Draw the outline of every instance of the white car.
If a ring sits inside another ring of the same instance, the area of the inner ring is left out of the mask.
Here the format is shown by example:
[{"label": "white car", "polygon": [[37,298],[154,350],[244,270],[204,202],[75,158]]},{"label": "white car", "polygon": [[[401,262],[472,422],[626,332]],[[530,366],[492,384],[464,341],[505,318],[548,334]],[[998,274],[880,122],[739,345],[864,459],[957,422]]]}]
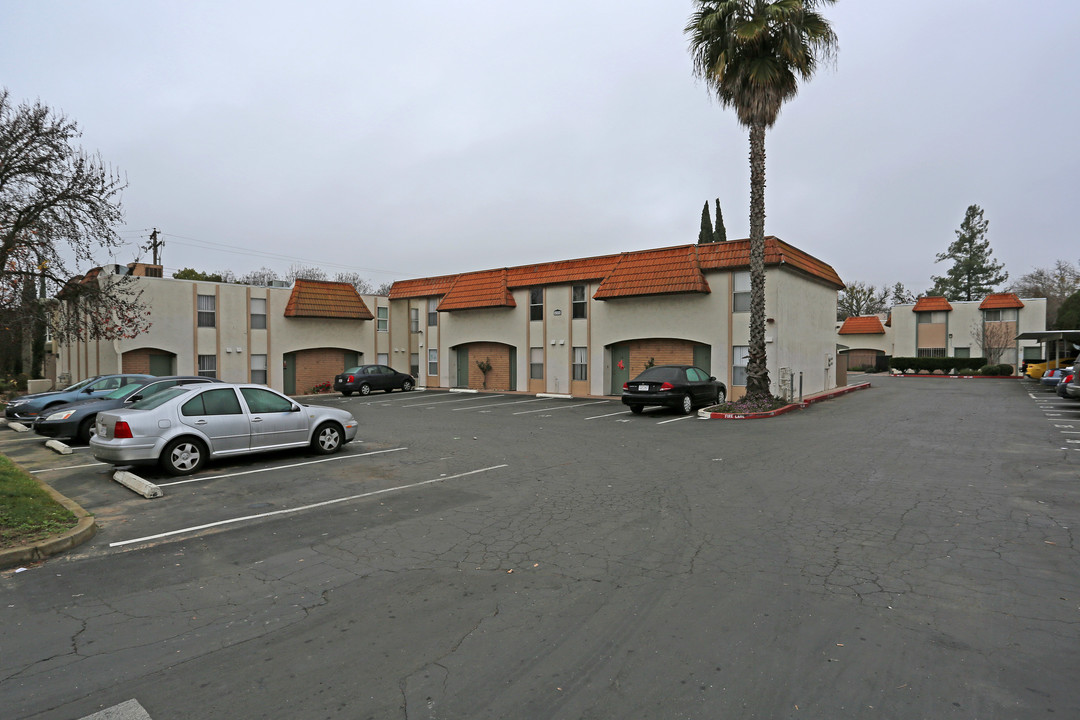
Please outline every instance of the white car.
[{"label": "white car", "polygon": [[213,383],[198,385],[181,385],[161,391],[124,409],[100,412],[97,416],[96,433],[90,440],[91,453],[98,460],[116,465],[159,464],[165,472],[175,476],[195,473],[208,459],[282,449],[310,446],[317,454],[334,453],[357,436],[358,423],[350,413],[342,409],[303,404],[261,385]]}]

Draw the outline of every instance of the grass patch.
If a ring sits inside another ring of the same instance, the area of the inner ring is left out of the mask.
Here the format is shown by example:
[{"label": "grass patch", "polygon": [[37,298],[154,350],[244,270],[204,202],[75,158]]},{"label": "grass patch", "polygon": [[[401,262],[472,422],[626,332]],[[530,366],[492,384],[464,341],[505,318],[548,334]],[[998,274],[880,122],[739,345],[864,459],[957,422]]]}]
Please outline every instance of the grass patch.
[{"label": "grass patch", "polygon": [[8,548],[35,542],[63,532],[77,524],[77,518],[73,513],[59,503],[24,470],[0,453],[0,549]]},{"label": "grass patch", "polygon": [[723,413],[742,414],[765,413],[785,407],[790,403],[781,399],[773,398],[749,400],[744,398],[736,401],[728,401],[715,406],[710,407],[708,411]]}]

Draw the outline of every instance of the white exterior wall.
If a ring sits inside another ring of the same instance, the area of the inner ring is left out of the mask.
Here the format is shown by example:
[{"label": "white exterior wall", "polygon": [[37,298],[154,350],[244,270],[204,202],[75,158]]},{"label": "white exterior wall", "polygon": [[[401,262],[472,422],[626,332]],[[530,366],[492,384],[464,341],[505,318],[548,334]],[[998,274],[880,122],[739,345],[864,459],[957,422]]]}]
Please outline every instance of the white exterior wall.
[{"label": "white exterior wall", "polygon": [[[956,348],[968,348],[972,357],[983,356],[983,351],[972,331],[982,324],[982,312],[979,308],[981,301],[950,301],[953,310],[946,313],[948,341],[947,354],[954,357]],[[914,304],[896,305],[892,311],[892,340],[891,355],[901,357],[912,357],[917,355],[916,340],[916,314],[913,310]],[[1046,330],[1046,298],[1020,298],[1025,307],[1019,309],[1017,334]],[[1019,341],[1016,346],[1018,359],[1022,362],[1024,347],[1037,347],[1039,343],[1032,341]]]},{"label": "white exterior wall", "polygon": [[766,318],[774,321],[766,324],[766,337],[771,389],[774,394],[779,394],[782,368],[794,373],[796,392],[801,372],[803,395],[831,389],[836,386],[836,341],[834,333],[837,299],[836,288],[807,279],[797,273],[777,270],[767,274],[767,289],[772,291],[766,307]]}]

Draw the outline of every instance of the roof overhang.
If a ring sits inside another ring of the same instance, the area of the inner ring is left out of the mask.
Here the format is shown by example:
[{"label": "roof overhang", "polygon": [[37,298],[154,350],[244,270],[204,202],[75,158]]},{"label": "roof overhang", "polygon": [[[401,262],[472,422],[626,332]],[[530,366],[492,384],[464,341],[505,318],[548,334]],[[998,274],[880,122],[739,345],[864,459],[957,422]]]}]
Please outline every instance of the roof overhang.
[{"label": "roof overhang", "polygon": [[1080,343],[1080,330],[1054,330],[1050,331],[1031,331],[1022,333],[1016,336],[1015,340],[1035,340],[1039,342],[1058,341],[1067,341],[1076,343]]}]

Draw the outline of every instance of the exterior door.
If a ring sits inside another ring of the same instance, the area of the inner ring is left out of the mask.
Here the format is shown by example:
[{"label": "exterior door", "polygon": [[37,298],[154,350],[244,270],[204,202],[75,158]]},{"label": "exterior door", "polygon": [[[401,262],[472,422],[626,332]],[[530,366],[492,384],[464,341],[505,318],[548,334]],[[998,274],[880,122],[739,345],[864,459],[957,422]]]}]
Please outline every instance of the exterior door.
[{"label": "exterior door", "polygon": [[149,354],[149,374],[157,376],[165,376],[174,374],[174,356],[165,354]]},{"label": "exterior door", "polygon": [[286,353],[283,357],[283,390],[286,395],[296,395],[296,353]]},{"label": "exterior door", "polygon": [[269,390],[260,388],[241,388],[240,392],[248,408],[251,434],[250,442],[252,449],[265,449],[308,444],[308,428],[306,414],[300,406],[289,399]]},{"label": "exterior door", "polygon": [[359,366],[359,356],[363,353],[358,353],[354,351],[344,351],[344,362],[342,370],[353,368]]},{"label": "exterior door", "polygon": [[705,371],[708,375],[712,375],[711,366],[711,346],[700,344],[695,344],[693,348],[693,364],[697,367]]},{"label": "exterior door", "polygon": [[468,346],[457,348],[457,376],[456,387],[465,388],[469,388],[469,355]]},{"label": "exterior door", "polygon": [[610,395],[621,395],[623,384],[629,381],[630,350],[628,345],[621,344],[612,346],[611,350],[612,364],[611,374],[612,380]]}]

